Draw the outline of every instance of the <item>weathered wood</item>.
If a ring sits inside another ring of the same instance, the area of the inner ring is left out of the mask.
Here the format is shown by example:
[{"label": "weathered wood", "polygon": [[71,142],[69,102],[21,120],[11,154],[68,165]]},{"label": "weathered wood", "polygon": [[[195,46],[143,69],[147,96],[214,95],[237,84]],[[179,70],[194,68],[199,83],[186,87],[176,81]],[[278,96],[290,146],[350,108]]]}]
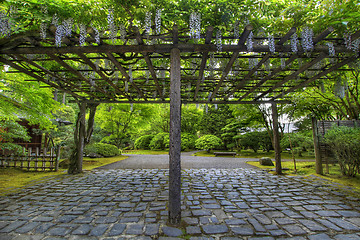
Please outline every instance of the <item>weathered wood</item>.
[{"label": "weathered wood", "polygon": [[[195,91],[193,99],[196,100],[197,98],[200,87],[200,84],[204,76],[204,72],[209,53],[210,52],[207,51],[203,52],[202,58],[200,66],[198,79],[197,79]],[[205,40],[205,44],[209,44],[211,41],[212,36],[214,28],[215,27],[210,26],[207,28]]]},{"label": "weathered wood", "polygon": [[285,91],[273,98],[274,100],[283,96],[287,94],[288,93],[293,92],[308,85],[318,79],[332,72],[345,65],[354,61],[355,61],[356,57],[357,56],[353,56],[353,57],[348,58],[343,61],[336,64],[328,69],[323,71],[311,78]]},{"label": "weathered wood", "polygon": [[[91,67],[96,73],[112,87],[114,88],[116,92],[130,99],[130,97],[121,90],[101,71],[100,71],[90,59],[82,53],[78,53],[78,54],[82,60],[83,59],[85,63]],[[137,90],[141,97],[145,98],[143,94],[139,88],[134,84],[132,84],[135,89]],[[129,76],[126,77],[129,79]],[[115,62],[114,64],[116,65]]]},{"label": "weathered wood", "polygon": [[280,175],[282,174],[281,157],[280,137],[279,133],[278,116],[277,105],[274,101],[272,104],[272,110],[273,128],[273,145],[275,152],[276,173],[276,174]]},{"label": "weathered wood", "polygon": [[317,125],[317,121],[315,117],[312,117],[312,129],[314,146],[315,154],[315,169],[317,174],[323,175],[323,170],[321,157],[319,143],[318,129]]},{"label": "weathered wood", "polygon": [[169,154],[169,222],[172,224],[180,224],[181,218],[181,74],[180,53],[179,49],[174,48],[171,52],[170,85],[170,131]]},{"label": "weathered wood", "polygon": [[[215,98],[217,93],[231,69],[234,63],[239,55],[239,51],[234,51],[233,54],[230,59],[226,66],[220,79],[218,83],[210,97],[209,101],[210,101],[214,98]],[[251,25],[247,25],[244,30],[238,41],[238,46],[243,46],[250,33],[253,28]]]},{"label": "weathered wood", "polygon": [[[110,52],[125,53],[129,52],[146,54],[153,53],[169,53],[173,46],[172,44],[158,44],[156,45],[111,45],[89,46],[79,47],[81,46],[65,46],[60,48],[54,47],[20,47],[13,49],[0,49],[0,54],[64,54],[68,53],[72,54],[83,53],[99,53]],[[181,52],[202,52],[209,51],[216,52],[217,50],[216,45],[212,44],[199,44],[179,43],[177,46]],[[247,49],[245,45],[227,45],[225,44],[222,46],[223,52],[232,52],[236,51],[243,52],[247,52]],[[276,51],[280,53],[292,53],[291,45],[280,45],[276,44]],[[252,52],[270,52],[268,45],[254,45]],[[328,46],[314,46],[313,53],[328,52]],[[348,53],[352,53],[352,50],[342,46],[336,46],[335,48],[336,52]],[[300,48],[298,54],[304,53]]]},{"label": "weathered wood", "polygon": [[[242,96],[239,98],[240,102],[243,98],[244,99],[252,93],[256,91],[256,89],[257,89],[267,81],[271,79],[276,76],[276,75],[282,71],[281,67],[279,67],[273,71],[272,70],[272,74],[266,77],[259,82],[253,87],[249,90]],[[298,55],[292,55],[286,62],[286,66],[287,66],[292,63],[292,62],[296,60],[297,56]]]},{"label": "weathered wood", "polygon": [[[59,57],[53,54],[48,54],[49,58],[50,57],[62,66],[68,70],[76,76],[80,78],[79,79],[84,81],[90,85],[91,85],[90,80],[86,78],[78,71],[69,65]],[[96,85],[95,84],[94,88],[101,92],[106,96],[114,100],[115,100],[114,96],[109,95],[105,90],[101,88]],[[80,54],[82,53],[77,53]]]},{"label": "weathered wood", "polygon": [[83,159],[83,155],[85,144],[86,124],[85,118],[86,114],[86,104],[85,102],[81,102],[79,106],[80,106],[80,110],[79,123],[80,123],[79,130],[77,150],[78,151],[77,160],[77,170],[80,174],[82,171]]},{"label": "weathered wood", "polygon": [[328,56],[327,54],[323,53],[321,53],[318,57],[314,59],[310,62],[300,67],[297,71],[286,77],[281,81],[277,83],[270,88],[266,91],[254,99],[255,100],[257,100],[263,97],[267,94],[273,91],[273,90],[282,86],[287,82],[291,80],[296,78],[298,75],[302,73],[308,69],[312,66],[319,62],[323,59]]},{"label": "weathered wood", "polygon": [[315,45],[316,44],[328,36],[328,35],[334,31],[334,28],[333,27],[329,27],[315,37],[313,40],[313,44]]}]

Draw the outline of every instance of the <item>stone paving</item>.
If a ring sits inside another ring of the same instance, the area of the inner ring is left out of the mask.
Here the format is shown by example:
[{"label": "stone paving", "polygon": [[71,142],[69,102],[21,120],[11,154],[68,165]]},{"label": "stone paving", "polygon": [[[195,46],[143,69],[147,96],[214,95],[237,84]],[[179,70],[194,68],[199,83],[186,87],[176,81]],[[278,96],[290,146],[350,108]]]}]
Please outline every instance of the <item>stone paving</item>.
[{"label": "stone paving", "polygon": [[45,239],[49,240],[72,239],[137,239],[142,240],[160,239],[164,240],[179,239],[204,240],[209,239],[233,240],[240,239],[263,240],[280,239],[308,239],[313,240],[342,239],[360,239],[360,200],[333,189],[331,191],[319,181],[309,181],[299,177],[275,176],[264,171],[248,169],[187,169],[182,171],[182,209],[183,223],[178,227],[167,225],[168,177],[168,170],[149,169],[123,170],[98,170],[85,173],[81,175],[60,177],[32,186],[10,195],[0,197],[0,240],[15,239]]}]

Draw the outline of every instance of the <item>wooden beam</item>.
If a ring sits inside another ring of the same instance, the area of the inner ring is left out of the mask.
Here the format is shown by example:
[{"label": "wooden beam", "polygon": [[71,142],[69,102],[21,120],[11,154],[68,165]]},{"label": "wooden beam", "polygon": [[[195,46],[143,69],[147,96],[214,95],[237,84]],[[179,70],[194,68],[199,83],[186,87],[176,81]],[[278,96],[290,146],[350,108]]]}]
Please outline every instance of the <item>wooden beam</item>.
[{"label": "wooden beam", "polygon": [[[200,66],[198,79],[197,79],[195,91],[193,100],[196,100],[200,88],[200,84],[204,76],[204,72],[209,53],[210,52],[206,51],[204,52],[203,53],[202,58]],[[205,39],[205,44],[210,44],[214,28],[215,27],[209,26],[207,29]]]},{"label": "wooden beam", "polygon": [[[116,92],[126,97],[126,98],[131,99],[131,97],[126,94],[121,90],[120,90],[118,86],[113,83],[103,72],[99,70],[91,60],[82,53],[78,53],[79,57],[88,65],[104,80],[112,87],[114,88]],[[140,89],[136,86],[135,89],[137,90],[141,97],[145,98]],[[115,62],[114,64],[116,65]]]},{"label": "wooden beam", "polygon": [[11,61],[8,60],[0,56],[0,62],[2,62],[10,66],[27,75],[41,82],[43,82],[55,88],[70,94],[71,95],[76,99],[82,99],[82,100],[86,99],[86,98],[61,87],[61,86],[55,84],[49,81],[47,81],[43,78],[20,66]]},{"label": "wooden beam", "polygon": [[[239,89],[246,85],[246,84],[250,78],[260,67],[263,64],[270,58],[271,54],[269,53],[267,53],[253,69],[249,71],[249,72],[239,84],[234,88],[232,90],[225,98],[227,99],[228,98],[232,95]],[[278,41],[277,45],[278,45],[282,46],[296,31],[297,30],[294,26]],[[278,71],[279,73],[281,70],[281,68],[279,68]]]},{"label": "wooden beam", "polygon": [[[234,51],[233,54],[230,59],[226,66],[220,79],[218,83],[210,97],[209,101],[211,101],[215,97],[217,93],[231,69],[234,63],[239,55],[239,51]],[[244,44],[249,35],[253,28],[251,25],[247,25],[239,38],[238,45],[240,46],[244,46]]]},{"label": "wooden beam", "polygon": [[290,80],[295,78],[300,74],[307,70],[309,68],[317,63],[329,55],[323,53],[322,52],[319,56],[310,62],[304,65],[298,70],[292,74],[287,76],[285,79],[279,82],[263,93],[254,99],[255,100],[257,100],[261,98],[267,94],[271,92],[275,89],[280,87],[284,84]]},{"label": "wooden beam", "polygon": [[174,224],[178,225],[181,221],[181,73],[180,50],[175,48],[171,50],[170,84],[170,131],[169,154],[169,220],[170,224]]},{"label": "wooden beam", "polygon": [[[70,72],[79,77],[79,79],[80,79],[86,82],[91,86],[91,85],[90,81],[86,78],[78,71],[73,68],[65,62],[60,58],[57,56],[53,54],[48,54],[48,56],[54,60],[69,71]],[[115,100],[114,96],[112,96],[107,93],[101,87],[100,89],[97,85],[93,86],[99,91],[101,92],[108,97],[114,100]]]},{"label": "wooden beam", "polygon": [[67,79],[60,76],[51,71],[48,70],[31,60],[21,55],[13,55],[15,56],[19,59],[20,59],[30,64],[53,77],[54,77],[62,81],[63,81],[71,87],[71,89],[77,89],[80,91],[85,93],[94,98],[98,98],[98,97],[90,92],[86,91],[80,87],[74,84]]},{"label": "wooden beam", "polygon": [[315,37],[313,40],[314,45],[316,44],[325,38],[331,33],[335,30],[334,29],[333,27],[329,27]]},{"label": "wooden beam", "polygon": [[[161,99],[162,98],[163,98],[162,90],[158,81],[158,79],[151,60],[147,52],[143,52],[142,54],[143,54],[145,61],[151,74],[153,79],[156,86],[156,88]],[[138,46],[146,46],[143,41],[139,31],[137,27],[133,27],[133,31],[135,32],[135,36],[138,43]]]},{"label": "wooden beam", "polygon": [[305,87],[316,80],[320,78],[325,76],[330,73],[345,65],[350,63],[356,60],[356,56],[351,56],[353,57],[348,58],[345,60],[336,64],[330,68],[321,72],[320,73],[305,81],[296,86],[293,87],[285,91],[278,95],[273,98],[274,100],[280,98],[289,93],[292,92],[296,91],[298,89]]},{"label": "wooden beam", "polygon": [[[66,46],[58,48],[56,47],[18,47],[14,49],[8,49],[0,48],[0,54],[64,54],[71,53],[69,54],[80,53],[101,53],[110,52],[125,53],[129,52],[146,54],[153,53],[169,53],[174,44],[157,44],[155,45],[111,45],[89,46]],[[204,52],[208,51],[217,52],[216,45],[212,44],[196,44],[178,43],[177,48],[182,52]],[[223,45],[223,52],[247,52],[246,46],[242,45]],[[276,52],[283,53],[292,53],[291,45],[284,45],[282,46],[276,45]],[[254,45],[252,52],[270,52],[268,45]],[[335,48],[336,52],[349,53],[353,53],[352,49],[348,49],[344,46],[336,46]],[[328,46],[314,46],[313,53],[321,52],[328,52]],[[304,53],[299,50],[299,54]]]}]

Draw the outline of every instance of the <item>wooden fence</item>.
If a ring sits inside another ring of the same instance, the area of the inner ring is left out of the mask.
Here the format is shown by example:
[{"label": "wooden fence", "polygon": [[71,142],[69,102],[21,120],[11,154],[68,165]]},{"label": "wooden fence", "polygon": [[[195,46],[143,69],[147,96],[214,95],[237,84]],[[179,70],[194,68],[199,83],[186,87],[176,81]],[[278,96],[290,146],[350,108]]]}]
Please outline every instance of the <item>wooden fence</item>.
[{"label": "wooden fence", "polygon": [[317,161],[321,161],[321,164],[325,164],[326,166],[326,173],[329,173],[329,164],[337,162],[330,148],[323,140],[324,137],[326,133],[331,127],[336,126],[359,127],[360,127],[360,120],[347,120],[325,121],[319,121],[313,120],[314,142],[315,148],[316,148],[317,145],[317,149],[314,151],[317,152]]},{"label": "wooden fence", "polygon": [[30,171],[58,171],[58,165],[60,157],[60,148],[42,149],[42,151],[38,148],[33,149],[28,147],[27,151],[24,147],[22,154],[11,154],[4,151],[0,151],[0,168],[7,168],[11,167],[24,169]]}]

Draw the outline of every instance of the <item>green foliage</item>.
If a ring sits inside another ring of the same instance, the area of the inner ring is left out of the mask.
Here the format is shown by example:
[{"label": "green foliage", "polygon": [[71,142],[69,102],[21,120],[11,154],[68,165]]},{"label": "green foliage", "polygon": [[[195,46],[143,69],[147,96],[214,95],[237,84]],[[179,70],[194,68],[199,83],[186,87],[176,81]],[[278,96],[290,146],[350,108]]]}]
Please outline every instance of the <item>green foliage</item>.
[{"label": "green foliage", "polygon": [[186,150],[195,149],[195,146],[196,136],[192,134],[188,133],[181,133],[181,150]]},{"label": "green foliage", "polygon": [[266,131],[260,132],[255,131],[253,132],[249,132],[243,135],[239,136],[240,144],[244,149],[252,149],[255,153],[260,149],[266,150],[267,152],[271,150],[272,146],[271,139]]},{"label": "green foliage", "polygon": [[149,146],[151,141],[154,137],[154,135],[146,135],[142,136],[136,139],[135,144],[134,142],[134,147],[135,149],[139,149],[150,150],[150,146]]},{"label": "green foliage", "polygon": [[214,106],[210,106],[208,107],[208,111],[207,113],[204,111],[202,116],[199,122],[199,127],[202,134],[207,134],[214,135],[220,138],[221,138],[222,132],[223,134],[222,128],[234,120],[234,118],[232,114],[232,111],[228,105],[219,105],[217,109],[216,110]]},{"label": "green foliage", "polygon": [[110,143],[117,146],[118,148],[127,146],[131,144],[130,136],[134,135],[144,127],[148,122],[152,114],[151,106],[142,104],[134,104],[132,108],[129,104],[102,104],[98,107],[97,114],[95,120],[97,125],[106,133],[106,136],[100,141]]},{"label": "green foliage", "polygon": [[226,145],[226,146],[228,149],[232,149],[236,147],[239,147],[237,142],[236,140],[236,136],[242,132],[246,131],[245,130],[244,124],[240,122],[236,121],[228,124],[220,130],[224,133],[221,134],[221,137]]},{"label": "green foliage", "polygon": [[355,177],[357,173],[360,173],[360,128],[356,127],[354,128],[343,126],[339,127],[335,126],[329,130],[325,135],[325,142],[329,145],[337,160],[340,166],[342,174],[348,176]]},{"label": "green foliage", "polygon": [[288,133],[284,135],[284,136],[281,140],[281,148],[284,149],[291,148],[290,144],[290,140],[293,150],[301,157],[303,152],[311,151],[314,149],[312,133],[308,131],[309,132],[304,132]]},{"label": "green foliage", "polygon": [[15,139],[20,139],[24,141],[29,141],[30,139],[27,132],[26,128],[25,128],[18,123],[14,121],[10,121],[2,120],[4,121],[0,121],[0,149],[8,150],[17,152],[21,152],[22,150],[21,146],[18,145],[13,143],[14,138]]},{"label": "green foliage", "polygon": [[169,140],[169,134],[167,133],[159,133],[153,137],[149,145],[149,146],[151,150],[164,150],[168,144]]},{"label": "green foliage", "polygon": [[195,147],[198,149],[204,149],[210,152],[210,150],[216,149],[216,148],[220,147],[223,143],[221,140],[221,139],[214,135],[204,135],[195,141]]},{"label": "green foliage", "polygon": [[120,155],[121,153],[117,147],[113,145],[109,144],[101,143],[93,143],[95,144],[87,145],[85,148],[85,153],[88,155],[94,153],[98,155],[100,155],[104,157],[110,157]]}]

